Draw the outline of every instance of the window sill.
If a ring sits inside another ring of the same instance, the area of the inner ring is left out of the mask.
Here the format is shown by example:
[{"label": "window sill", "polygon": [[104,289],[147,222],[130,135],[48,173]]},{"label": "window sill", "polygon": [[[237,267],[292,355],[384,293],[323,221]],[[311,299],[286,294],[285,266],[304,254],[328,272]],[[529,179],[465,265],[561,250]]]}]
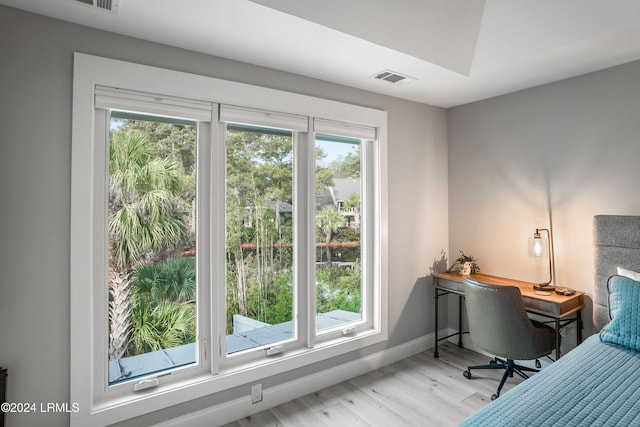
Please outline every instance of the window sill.
[{"label": "window sill", "polygon": [[[215,375],[205,374],[182,381],[163,385],[160,377],[160,385],[154,388],[128,395],[105,399],[95,403],[89,413],[72,414],[71,425],[75,427],[80,426],[107,425],[150,413],[155,411],[226,390],[309,365],[363,348],[386,340],[386,334],[378,330],[368,330],[352,337],[342,337],[326,341],[311,349],[303,348],[281,354],[266,362],[264,359],[228,368]],[[130,382],[132,388],[135,381]]]},{"label": "window sill", "polygon": [[[109,361],[109,384],[113,386],[134,382],[146,376],[160,375],[164,372],[179,367],[195,364],[196,344],[192,343],[175,347]],[[253,326],[226,336],[226,347],[229,355],[267,345],[274,341],[273,339],[264,340],[265,336],[269,337],[274,333],[282,336],[276,341],[283,341],[292,337],[293,321],[272,325],[262,323],[257,327]],[[317,319],[318,331],[339,327],[355,321],[359,321],[361,317],[359,313],[353,313],[340,310],[335,310],[330,312],[318,314]],[[121,372],[126,373],[124,377],[118,374]],[[265,330],[271,331],[265,335]]]}]

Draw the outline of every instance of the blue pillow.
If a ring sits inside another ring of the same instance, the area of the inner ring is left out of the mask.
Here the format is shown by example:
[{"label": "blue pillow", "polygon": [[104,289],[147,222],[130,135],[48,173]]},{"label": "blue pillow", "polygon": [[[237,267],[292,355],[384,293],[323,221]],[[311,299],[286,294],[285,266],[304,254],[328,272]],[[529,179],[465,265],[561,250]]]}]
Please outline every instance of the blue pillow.
[{"label": "blue pillow", "polygon": [[612,320],[604,327],[600,333],[600,337],[601,341],[621,345],[636,351],[640,351],[640,282],[635,281],[627,277],[619,276],[613,276],[609,278],[607,285],[608,293],[609,315]]}]

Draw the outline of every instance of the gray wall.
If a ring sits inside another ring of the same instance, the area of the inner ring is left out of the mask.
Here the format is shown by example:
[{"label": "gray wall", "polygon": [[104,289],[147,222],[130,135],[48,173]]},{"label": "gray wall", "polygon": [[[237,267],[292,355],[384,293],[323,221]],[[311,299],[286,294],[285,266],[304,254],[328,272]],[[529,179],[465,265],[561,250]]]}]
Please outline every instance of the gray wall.
[{"label": "gray wall", "polygon": [[[591,297],[594,293],[593,274],[592,217],[597,214],[640,214],[640,169],[637,164],[640,153],[640,61],[519,92],[454,108],[448,110],[449,146],[449,194],[450,248],[460,248],[479,258],[482,272],[533,281],[544,280],[546,264],[527,257],[527,240],[537,228],[553,228],[557,284],[584,291],[590,296],[583,318],[591,319]],[[586,333],[592,332],[590,324]]]},{"label": "gray wall", "polygon": [[[0,366],[9,367],[8,400],[12,402],[69,402],[69,356],[69,267],[72,56],[75,51],[264,86],[387,110],[389,119],[389,321],[390,339],[385,345],[324,362],[314,367],[265,380],[266,387],[389,347],[396,346],[434,331],[431,311],[432,291],[426,275],[447,244],[447,130],[445,110],[281,72],[99,31],[0,6],[0,198],[2,205],[0,271]],[[164,410],[128,424],[143,425],[211,405],[248,393],[246,389],[237,389]],[[68,414],[9,414],[8,421],[11,426],[63,426],[68,424]]]}]

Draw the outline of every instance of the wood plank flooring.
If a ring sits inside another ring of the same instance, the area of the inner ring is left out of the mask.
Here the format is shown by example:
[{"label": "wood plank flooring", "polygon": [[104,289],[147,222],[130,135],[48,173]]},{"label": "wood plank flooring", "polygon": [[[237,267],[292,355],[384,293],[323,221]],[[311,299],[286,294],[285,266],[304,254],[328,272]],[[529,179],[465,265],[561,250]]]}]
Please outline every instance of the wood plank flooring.
[{"label": "wood plank flooring", "polygon": [[[223,427],[256,427],[260,426],[299,427],[370,426],[375,427],[424,426],[454,426],[490,402],[490,397],[497,388],[502,372],[498,370],[473,371],[473,378],[468,380],[461,375],[468,365],[488,364],[489,358],[469,350],[458,348],[455,344],[445,343],[439,347],[439,359],[434,358],[432,350],[421,353],[366,374],[228,424]],[[516,375],[507,381],[503,389],[504,393],[523,380]]]}]

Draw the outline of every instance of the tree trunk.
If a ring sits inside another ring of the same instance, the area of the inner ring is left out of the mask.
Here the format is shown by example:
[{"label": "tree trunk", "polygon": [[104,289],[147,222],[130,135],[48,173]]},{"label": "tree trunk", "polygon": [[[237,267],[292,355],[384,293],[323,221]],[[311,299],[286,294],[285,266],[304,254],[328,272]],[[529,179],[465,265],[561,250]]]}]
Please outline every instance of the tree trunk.
[{"label": "tree trunk", "polygon": [[332,239],[332,235],[331,231],[329,231],[326,236],[326,242],[325,251],[327,259],[327,265],[331,265],[332,261],[332,257],[330,245]]},{"label": "tree trunk", "polygon": [[248,315],[247,314],[246,303],[247,297],[246,280],[246,276],[245,265],[243,255],[240,249],[236,254],[235,258],[237,277],[237,300],[239,312],[244,316]]},{"label": "tree trunk", "polygon": [[109,360],[120,359],[126,354],[128,344],[131,326],[130,319],[131,308],[130,297],[130,274],[125,272],[115,272],[113,271],[109,273],[109,291],[111,298],[109,302],[109,319],[110,323],[109,334]]}]

